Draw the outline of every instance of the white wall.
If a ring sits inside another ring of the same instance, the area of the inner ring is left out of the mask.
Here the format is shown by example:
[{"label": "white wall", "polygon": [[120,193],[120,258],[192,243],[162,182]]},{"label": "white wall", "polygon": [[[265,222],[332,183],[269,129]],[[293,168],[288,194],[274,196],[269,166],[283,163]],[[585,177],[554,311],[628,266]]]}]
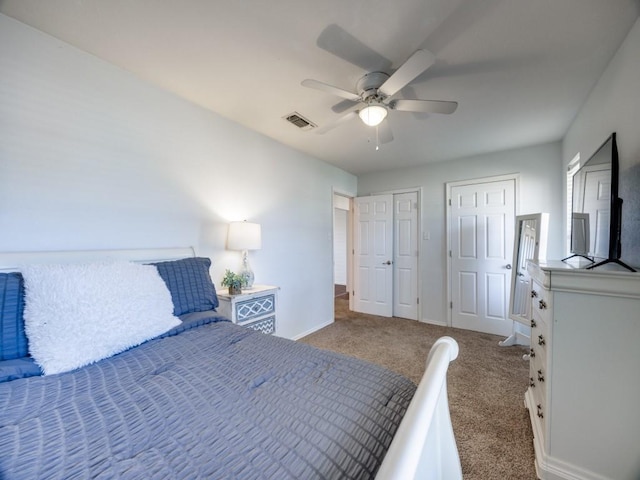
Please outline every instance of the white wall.
[{"label": "white wall", "polygon": [[257,282],[280,285],[278,335],[295,337],[333,321],[333,287],[332,254],[333,188],[355,195],[357,179],[353,175],[293,150],[153,86],[120,69],[0,14],[0,251],[99,249],[194,246],[198,254],[213,258],[212,276],[217,285],[225,268],[239,269],[240,253],[225,251],[227,222],[245,219],[263,224],[263,249],[250,254]]},{"label": "white wall", "polygon": [[590,94],[568,131],[563,142],[563,162],[566,167],[576,153],[580,153],[582,161],[586,161],[612,132],[616,132],[620,163],[619,184],[619,196],[623,198],[622,233],[622,260],[631,265],[640,267],[640,18],[634,26]]},{"label": "white wall", "polygon": [[550,233],[547,258],[560,258],[562,254],[562,192],[561,147],[559,141],[554,143],[507,151],[417,167],[376,173],[360,176],[358,180],[358,196],[384,191],[416,187],[422,187],[421,219],[422,231],[429,233],[430,240],[422,240],[420,265],[421,283],[421,320],[430,322],[443,323],[447,321],[447,267],[445,184],[449,182],[506,174],[519,173],[519,197],[518,214],[545,212],[550,213]]}]

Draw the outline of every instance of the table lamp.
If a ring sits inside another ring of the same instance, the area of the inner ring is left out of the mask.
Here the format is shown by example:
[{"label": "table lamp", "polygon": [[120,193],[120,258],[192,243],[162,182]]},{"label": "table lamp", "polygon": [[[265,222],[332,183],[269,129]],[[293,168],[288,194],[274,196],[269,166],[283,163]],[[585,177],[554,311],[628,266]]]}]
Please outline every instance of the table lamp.
[{"label": "table lamp", "polygon": [[254,281],[254,274],[250,266],[248,258],[248,250],[261,250],[261,228],[260,224],[244,221],[239,222],[231,222],[229,225],[227,243],[228,250],[235,250],[242,251],[242,269],[240,273],[245,277],[247,281],[246,288],[252,288]]}]

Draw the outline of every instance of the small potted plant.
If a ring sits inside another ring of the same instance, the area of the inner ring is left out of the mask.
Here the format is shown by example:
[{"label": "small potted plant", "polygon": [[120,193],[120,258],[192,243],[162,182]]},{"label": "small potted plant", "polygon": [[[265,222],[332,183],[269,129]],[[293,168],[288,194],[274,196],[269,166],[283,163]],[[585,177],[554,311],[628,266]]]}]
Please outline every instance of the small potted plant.
[{"label": "small potted plant", "polygon": [[222,280],[221,285],[228,287],[229,293],[231,295],[237,295],[242,293],[242,287],[247,286],[247,280],[245,276],[241,274],[234,273],[227,269]]}]

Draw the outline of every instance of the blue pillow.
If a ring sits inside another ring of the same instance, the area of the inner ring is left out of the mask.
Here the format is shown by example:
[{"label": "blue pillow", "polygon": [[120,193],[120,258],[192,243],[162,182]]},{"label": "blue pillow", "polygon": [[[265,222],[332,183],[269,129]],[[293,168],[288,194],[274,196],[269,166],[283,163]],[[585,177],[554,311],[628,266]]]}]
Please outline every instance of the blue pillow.
[{"label": "blue pillow", "polygon": [[35,362],[33,358],[29,357],[20,358],[0,361],[0,383],[27,377],[42,375],[42,370]]},{"label": "blue pillow", "polygon": [[0,273],[0,360],[7,360],[19,358],[27,356],[28,350],[27,338],[25,333],[23,316],[24,306],[24,284],[22,274],[15,272],[10,273]]},{"label": "blue pillow", "polygon": [[172,261],[153,263],[170,291],[174,306],[174,316],[182,315],[187,313],[214,310],[218,307],[218,300],[215,289],[210,276],[209,269],[212,261],[208,258],[196,257]]}]

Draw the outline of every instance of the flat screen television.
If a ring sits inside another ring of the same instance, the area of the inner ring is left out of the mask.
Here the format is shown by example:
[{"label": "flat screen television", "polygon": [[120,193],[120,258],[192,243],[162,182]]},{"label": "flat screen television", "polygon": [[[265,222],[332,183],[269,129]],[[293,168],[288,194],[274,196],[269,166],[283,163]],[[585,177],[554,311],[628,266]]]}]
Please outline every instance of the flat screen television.
[{"label": "flat screen television", "polygon": [[593,263],[586,268],[591,269],[609,263],[615,263],[635,272],[635,270],[621,262],[621,229],[622,199],[618,197],[618,179],[619,165],[616,135],[614,132],[581,167],[573,177],[572,220],[571,231],[571,256],[563,260],[578,256],[588,259]]}]

